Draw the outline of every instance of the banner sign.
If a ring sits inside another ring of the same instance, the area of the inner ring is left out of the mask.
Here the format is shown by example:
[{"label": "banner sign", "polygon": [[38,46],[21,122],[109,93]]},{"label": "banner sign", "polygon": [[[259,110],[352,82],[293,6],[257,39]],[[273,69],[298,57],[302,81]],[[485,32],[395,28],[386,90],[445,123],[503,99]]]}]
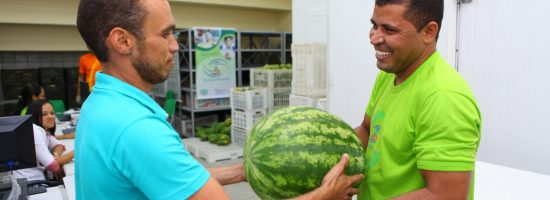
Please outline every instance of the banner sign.
[{"label": "banner sign", "polygon": [[193,27],[196,70],[196,83],[197,99],[225,98],[230,96],[230,89],[236,86],[236,56],[236,31],[233,29],[211,28]]}]

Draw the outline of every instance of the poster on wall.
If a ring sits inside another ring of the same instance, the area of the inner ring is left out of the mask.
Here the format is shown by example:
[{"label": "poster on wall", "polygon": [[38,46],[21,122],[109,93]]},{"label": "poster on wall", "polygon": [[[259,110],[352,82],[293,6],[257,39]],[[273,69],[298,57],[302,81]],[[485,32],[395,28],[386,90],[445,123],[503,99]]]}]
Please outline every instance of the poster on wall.
[{"label": "poster on wall", "polygon": [[236,57],[236,46],[235,42],[236,37],[236,33],[235,29],[214,28],[194,27],[193,29],[194,35],[196,67],[196,83],[197,99],[208,99],[229,97],[231,88],[235,87],[236,83]]}]

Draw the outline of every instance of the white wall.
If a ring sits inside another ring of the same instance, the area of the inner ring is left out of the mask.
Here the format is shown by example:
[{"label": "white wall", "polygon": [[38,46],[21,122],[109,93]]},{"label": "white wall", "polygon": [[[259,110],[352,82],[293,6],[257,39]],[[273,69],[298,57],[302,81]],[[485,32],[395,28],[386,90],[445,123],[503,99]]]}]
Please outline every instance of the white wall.
[{"label": "white wall", "polygon": [[320,43],[327,44],[327,39],[328,26],[327,21],[328,7],[328,0],[292,0],[292,21],[293,43],[297,44],[304,43]]},{"label": "white wall", "polygon": [[550,72],[550,61],[548,47],[550,47],[550,29],[549,24],[550,14],[547,10],[550,6],[550,2],[545,0],[532,0],[527,3],[509,0],[475,0],[471,3],[461,6],[459,45],[459,70],[470,84],[477,99],[483,119],[482,139],[477,159],[489,162],[550,175],[550,80],[548,76]]},{"label": "white wall", "polygon": [[[345,3],[341,1],[329,0],[328,23],[329,28],[328,35],[328,72],[329,76],[328,99],[328,105],[329,111],[340,116],[353,127],[359,125],[363,118],[365,109],[369,99],[371,90],[377,74],[379,70],[376,66],[375,53],[368,36],[371,26],[370,20],[374,6],[374,1],[358,0],[346,0]],[[438,49],[443,56],[453,65],[455,59],[456,11],[456,5],[453,0],[445,0],[446,5],[445,10],[445,15],[442,28],[438,42]],[[294,37],[298,37],[295,32]]]},{"label": "white wall", "polygon": [[373,1],[357,0],[348,0],[345,2],[331,0],[329,4],[328,24],[329,24],[328,42],[327,46],[328,50],[328,95],[327,100],[329,111],[341,117],[349,124],[353,127],[359,125],[363,118],[364,113],[376,75],[378,71],[374,55],[375,53],[368,36],[371,26],[370,20],[374,6]]}]

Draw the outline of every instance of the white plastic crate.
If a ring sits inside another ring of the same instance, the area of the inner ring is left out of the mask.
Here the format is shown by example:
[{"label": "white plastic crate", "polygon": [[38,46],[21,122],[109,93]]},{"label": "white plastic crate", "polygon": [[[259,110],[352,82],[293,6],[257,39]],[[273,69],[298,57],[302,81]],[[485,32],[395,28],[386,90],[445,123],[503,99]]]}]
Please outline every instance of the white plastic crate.
[{"label": "white plastic crate", "polygon": [[292,69],[286,69],[270,70],[258,68],[253,68],[250,73],[251,75],[251,87],[256,88],[270,88],[268,89],[277,88],[287,88],[291,87],[292,81]]},{"label": "white plastic crate", "polygon": [[313,97],[309,97],[292,94],[290,94],[289,99],[289,105],[292,106],[301,106],[316,107],[318,98]]},{"label": "white plastic crate", "polygon": [[327,102],[326,98],[319,98],[317,101],[317,108],[321,109],[322,110],[328,111],[327,108]]},{"label": "white plastic crate", "polygon": [[252,90],[242,91],[237,91],[234,89],[231,90],[231,96],[230,100],[232,109],[251,110],[263,109],[267,109],[267,88],[256,88]]},{"label": "white plastic crate", "polygon": [[232,126],[235,127],[244,129],[251,130],[256,122],[267,113],[265,109],[253,110],[249,111],[243,110],[232,109]]},{"label": "white plastic crate", "polygon": [[298,95],[312,97],[321,97],[326,96],[327,81],[326,78],[327,74],[326,63],[326,44],[308,43],[306,44],[292,44],[292,54],[293,66],[292,70],[293,74],[292,85],[292,93]]},{"label": "white plastic crate", "polygon": [[[197,97],[196,94],[195,94],[193,102],[195,108],[211,108],[229,106],[230,104],[230,98],[222,98],[206,99],[202,99],[200,100],[195,98]],[[191,101],[189,93],[185,93],[185,101],[183,101],[183,105],[188,106],[190,106],[190,103]],[[183,97],[182,100],[184,99]]]},{"label": "white plastic crate", "polygon": [[198,150],[197,145],[202,142],[199,138],[194,137],[192,138],[181,139],[184,144],[185,149],[191,154],[195,156],[198,156]]},{"label": "white plastic crate", "polygon": [[268,89],[268,112],[270,113],[276,110],[281,108],[288,107],[289,105],[289,97],[291,92],[291,88],[275,88],[273,89]]},{"label": "white plastic crate", "polygon": [[212,163],[220,161],[241,158],[243,157],[243,149],[240,147],[233,145],[221,146],[209,143],[210,142],[202,142],[197,146],[198,150],[198,157],[202,158],[208,162],[208,163]]},{"label": "white plastic crate", "polygon": [[232,144],[225,146],[221,146],[214,144],[209,143],[211,142],[206,141],[202,141],[198,138],[187,138],[182,140],[187,151],[193,155],[198,158],[202,158],[208,162],[212,163],[225,160],[240,158],[243,156],[243,152],[242,148]]},{"label": "white plastic crate", "polygon": [[233,144],[240,147],[244,147],[244,145],[246,142],[247,137],[251,129],[245,129],[234,127],[232,127],[231,134],[231,140],[232,144]]}]

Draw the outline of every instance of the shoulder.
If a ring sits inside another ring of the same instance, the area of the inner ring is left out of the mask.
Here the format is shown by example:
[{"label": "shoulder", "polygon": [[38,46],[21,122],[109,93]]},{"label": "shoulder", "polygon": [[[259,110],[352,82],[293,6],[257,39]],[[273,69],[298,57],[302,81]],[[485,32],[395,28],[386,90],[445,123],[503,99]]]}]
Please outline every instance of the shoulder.
[{"label": "shoulder", "polygon": [[436,58],[432,60],[429,64],[431,65],[425,70],[419,78],[418,91],[419,93],[424,94],[424,98],[435,95],[443,93],[447,95],[460,95],[465,96],[469,98],[473,98],[473,95],[469,86],[465,79],[461,76],[455,68],[446,61],[443,57],[438,54]]},{"label": "shoulder", "polygon": [[124,129],[122,133],[123,141],[126,143],[132,143],[131,140],[135,144],[143,142],[147,143],[152,141],[159,142],[165,142],[164,140],[178,139],[179,137],[177,134],[166,120],[162,119],[155,115],[151,114],[149,115],[145,115],[137,119],[132,120]]},{"label": "shoulder", "polygon": [[33,124],[33,132],[35,140],[39,139],[40,140],[45,140],[46,136],[46,131],[41,127],[35,124]]}]

